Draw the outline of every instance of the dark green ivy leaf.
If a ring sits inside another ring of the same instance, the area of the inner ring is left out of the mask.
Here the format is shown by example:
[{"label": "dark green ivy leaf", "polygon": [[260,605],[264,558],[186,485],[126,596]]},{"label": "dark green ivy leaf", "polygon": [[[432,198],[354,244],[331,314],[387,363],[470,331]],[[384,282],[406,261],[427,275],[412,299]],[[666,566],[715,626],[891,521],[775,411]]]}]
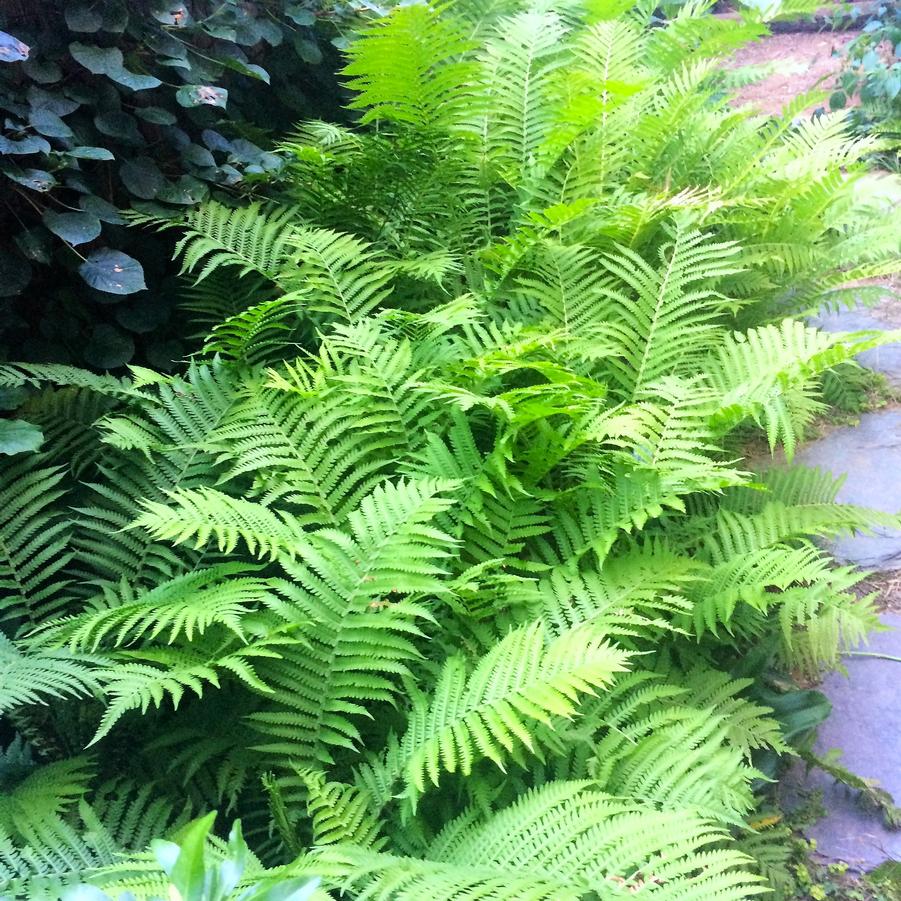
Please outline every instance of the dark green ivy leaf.
[{"label": "dark green ivy leaf", "polygon": [[135,110],[135,114],[140,118],[153,124],[162,125],[173,125],[177,120],[176,116],[169,111],[160,107],[151,106],[141,108]]},{"label": "dark green ivy leaf", "polygon": [[90,146],[79,146],[67,150],[66,154],[71,157],[78,159],[101,160],[111,160],[115,159],[114,154],[106,148]]},{"label": "dark green ivy leaf", "polygon": [[125,224],[125,220],[121,215],[119,211],[114,205],[103,199],[94,195],[89,195],[79,198],[79,205],[84,210],[91,213],[103,222],[111,224],[120,225]]},{"label": "dark green ivy leaf", "polygon": [[73,246],[92,241],[98,237],[101,231],[101,225],[98,217],[86,212],[56,212],[48,209],[41,218],[49,230]]},{"label": "dark green ivy leaf", "polygon": [[32,168],[22,169],[18,169],[11,167],[4,167],[3,171],[9,178],[16,182],[33,190],[41,192],[47,192],[57,183],[55,178],[48,171]]},{"label": "dark green ivy leaf", "polygon": [[134,196],[144,199],[152,199],[156,197],[165,185],[165,179],[156,164],[150,157],[142,156],[125,162],[120,168],[120,176],[124,185]]},{"label": "dark green ivy leaf", "polygon": [[68,138],[73,136],[73,132],[60,116],[45,108],[33,109],[29,117],[29,122],[34,129],[46,137]]},{"label": "dark green ivy leaf", "polygon": [[138,261],[124,253],[106,247],[93,252],[79,268],[79,273],[87,284],[100,291],[117,295],[125,295],[146,289],[143,270]]},{"label": "dark green ivy leaf", "polygon": [[208,85],[185,85],[177,90],[176,99],[181,106],[192,107],[207,105],[225,108],[228,97],[228,91],[224,88]]},{"label": "dark green ivy leaf", "polygon": [[2,419],[0,423],[0,454],[9,455],[25,452],[33,452],[38,450],[43,442],[44,436],[41,430],[36,426],[26,421],[14,419]]},{"label": "dark green ivy leaf", "polygon": [[0,154],[5,155],[27,155],[35,153],[49,153],[51,150],[51,145],[42,137],[35,135],[28,135],[23,138],[16,141],[0,136]]},{"label": "dark green ivy leaf", "polygon": [[123,55],[119,49],[114,47],[105,48],[74,42],[69,45],[70,53],[77,62],[94,74],[107,74],[112,70],[123,69]]}]

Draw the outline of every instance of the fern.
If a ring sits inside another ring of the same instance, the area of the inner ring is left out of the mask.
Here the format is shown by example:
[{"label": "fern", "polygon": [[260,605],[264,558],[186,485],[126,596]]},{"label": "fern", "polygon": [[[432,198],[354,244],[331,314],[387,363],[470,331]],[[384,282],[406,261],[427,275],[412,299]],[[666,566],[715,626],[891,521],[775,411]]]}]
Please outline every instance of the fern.
[{"label": "fern", "polygon": [[301,874],[316,869],[328,879],[345,882],[367,897],[409,899],[426,896],[449,900],[469,893],[492,899],[578,899],[593,891],[604,897],[634,890],[665,898],[684,897],[686,892],[706,893],[713,897],[743,899],[764,889],[740,867],[748,860],[742,854],[712,849],[723,835],[695,815],[659,813],[610,798],[583,782],[555,782],[524,796],[514,805],[484,819],[471,809],[449,824],[430,846],[424,859],[397,858],[352,845],[327,848],[290,869]]},{"label": "fern", "polygon": [[552,716],[572,717],[578,695],[602,686],[626,667],[627,655],[608,646],[602,636],[587,629],[565,633],[546,644],[542,624],[536,624],[514,631],[496,645],[470,674],[462,657],[452,657],[446,662],[430,699],[417,699],[411,712],[408,730],[395,753],[389,754],[387,765],[390,773],[379,776],[383,783],[399,778],[404,781],[407,799],[414,808],[428,781],[437,785],[441,771],[471,773],[474,761],[485,756],[503,768],[507,756],[520,763],[522,747],[534,752],[532,730],[527,724],[528,719],[548,724]]},{"label": "fern", "polygon": [[0,502],[0,621],[13,621],[13,628],[23,625],[27,628],[40,624],[44,618],[54,616],[65,602],[62,596],[67,584],[63,572],[73,555],[71,544],[71,525],[55,507],[55,502],[65,494],[62,469],[54,467],[35,467],[31,460],[3,466]]},{"label": "fern", "polygon": [[235,267],[239,276],[255,273],[271,279],[279,272],[280,265],[289,254],[290,223],[296,215],[291,208],[278,209],[265,214],[259,205],[233,209],[215,203],[211,203],[190,211],[186,216],[184,224],[187,232],[176,247],[176,253],[183,253],[182,273],[192,273],[198,270],[197,281],[201,281],[221,266]]},{"label": "fern", "polygon": [[[872,144],[847,137],[839,116],[800,121],[807,97],[770,122],[731,108],[719,60],[763,28],[751,15],[726,23],[692,1],[662,20],[648,4],[455,0],[443,5],[401,4],[350,41],[346,70],[353,124],[302,123],[286,144],[280,205],[207,203],[161,226],[178,230],[186,312],[198,334],[194,360],[172,376],[136,366],[122,379],[57,365],[4,364],[0,379],[46,436],[44,455],[20,455],[3,464],[0,491],[0,703],[4,735],[22,734],[0,758],[0,895],[51,899],[83,880],[146,900],[167,892],[165,864],[188,843],[201,870],[236,875],[234,852],[249,875],[234,891],[288,893],[314,873],[327,891],[349,898],[648,898],[741,901],[780,883],[780,856],[751,828],[779,756],[789,754],[798,732],[760,702],[785,671],[816,677],[878,622],[871,596],[859,597],[863,573],[834,563],[823,542],[843,533],[898,525],[898,517],[836,503],[839,480],[820,470],[750,464],[743,445],[754,428],[791,458],[838,367],[894,334],[825,334],[803,320],[818,305],[843,301],[854,278],[897,269],[897,234],[859,160]],[[177,831],[196,812],[221,810],[217,838],[208,817]]]}]

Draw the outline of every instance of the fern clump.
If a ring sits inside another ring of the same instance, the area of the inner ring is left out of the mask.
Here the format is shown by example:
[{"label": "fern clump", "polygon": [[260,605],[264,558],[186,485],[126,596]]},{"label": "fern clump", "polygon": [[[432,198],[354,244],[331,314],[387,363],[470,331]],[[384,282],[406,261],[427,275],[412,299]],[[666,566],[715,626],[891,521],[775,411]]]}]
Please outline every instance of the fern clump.
[{"label": "fern clump", "polygon": [[854,197],[868,143],[846,135],[840,117],[762,122],[729,108],[716,60],[763,26],[710,18],[697,3],[655,28],[647,5],[460,3],[400,6],[352,43],[346,74],[362,119],[355,129],[308,122],[283,147],[293,181],[284,204],[235,208],[212,202],[163,227],[179,228],[187,306],[208,338],[177,376],[136,369],[121,380],[62,367],[2,366],[0,384],[28,392],[23,412],[46,429],[43,452],[5,464],[0,536],[2,711],[12,739],[0,761],[0,878],[12,897],[52,897],[79,880],[146,898],[166,893],[167,875],[144,848],[209,809],[242,824],[254,856],[253,878],[350,898],[612,899],[634,894],[662,899],[740,901],[767,890],[773,868],[743,851],[768,845],[752,825],[774,756],[790,754],[795,735],[775,713],[767,674],[791,667],[816,674],[877,623],[871,601],[854,594],[862,573],[834,565],[818,539],[898,521],[896,517],[835,503],[838,481],[828,472],[743,459],[739,439],[755,427],[790,460],[829,373],[884,337],[821,333],[799,315],[840,298],[844,283],[895,267],[897,235]]}]

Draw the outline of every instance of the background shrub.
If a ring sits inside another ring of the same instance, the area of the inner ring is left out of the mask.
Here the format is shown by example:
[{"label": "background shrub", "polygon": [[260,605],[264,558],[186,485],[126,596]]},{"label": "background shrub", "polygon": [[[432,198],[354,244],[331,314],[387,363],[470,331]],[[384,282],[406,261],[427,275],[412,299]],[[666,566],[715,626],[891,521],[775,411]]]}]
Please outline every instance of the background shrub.
[{"label": "background shrub", "polygon": [[888,141],[888,148],[897,163],[897,153],[901,143],[901,6],[896,2],[880,5],[875,17],[869,20],[861,32],[848,46],[847,57],[838,85],[830,100],[833,109],[845,108],[849,97],[859,96],[860,106],[853,109],[852,120],[859,131],[881,135]]},{"label": "background shrub", "polygon": [[213,193],[221,197],[257,192],[279,177],[280,159],[268,151],[271,137],[301,118],[337,111],[339,90],[333,72],[350,6],[303,0],[184,0],[13,0],[0,8],[0,178],[3,201],[0,211],[0,356],[81,363],[97,368],[114,368],[136,359],[164,368],[185,352],[166,263],[172,250],[167,240],[126,230],[120,209],[131,206],[158,214],[196,204]]}]

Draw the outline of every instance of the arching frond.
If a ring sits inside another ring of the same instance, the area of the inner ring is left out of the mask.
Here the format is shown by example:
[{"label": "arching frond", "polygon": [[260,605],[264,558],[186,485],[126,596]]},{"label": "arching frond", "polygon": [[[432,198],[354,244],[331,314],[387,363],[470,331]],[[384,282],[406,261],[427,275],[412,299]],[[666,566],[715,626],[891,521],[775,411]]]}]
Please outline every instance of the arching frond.
[{"label": "arching frond", "polygon": [[221,267],[234,267],[239,276],[256,273],[274,281],[290,252],[289,242],[297,212],[290,207],[264,209],[258,202],[245,207],[230,208],[211,201],[189,211],[179,225],[186,232],[176,245],[175,254],[182,257],[182,273],[199,273],[195,279],[199,282]]}]

